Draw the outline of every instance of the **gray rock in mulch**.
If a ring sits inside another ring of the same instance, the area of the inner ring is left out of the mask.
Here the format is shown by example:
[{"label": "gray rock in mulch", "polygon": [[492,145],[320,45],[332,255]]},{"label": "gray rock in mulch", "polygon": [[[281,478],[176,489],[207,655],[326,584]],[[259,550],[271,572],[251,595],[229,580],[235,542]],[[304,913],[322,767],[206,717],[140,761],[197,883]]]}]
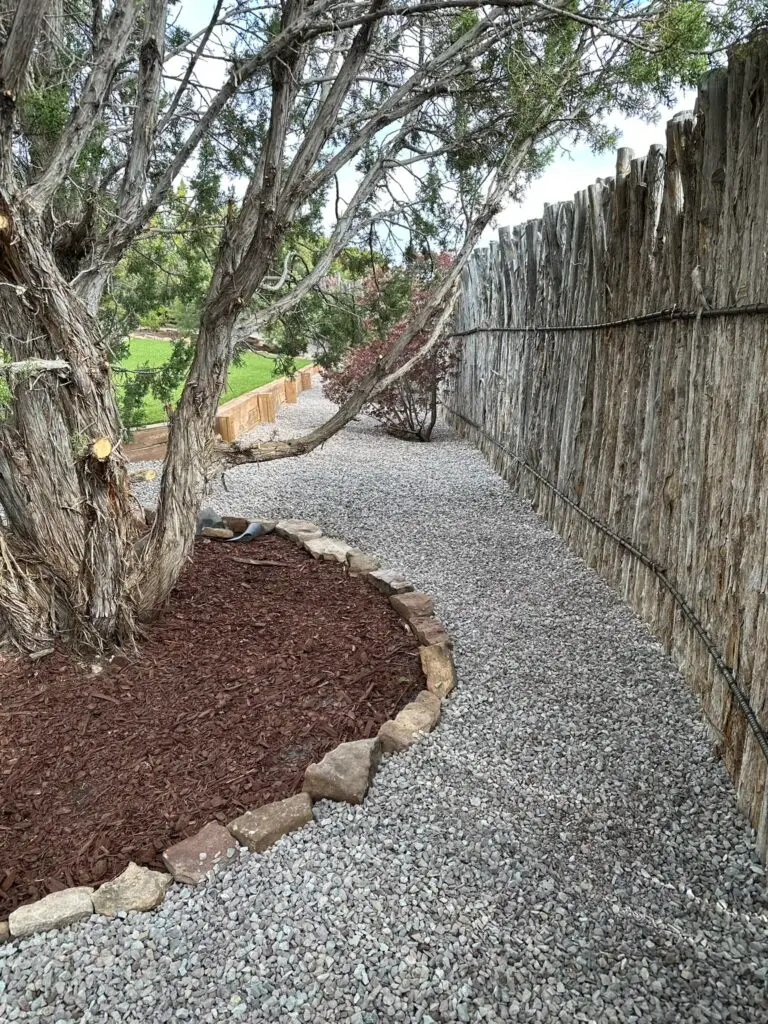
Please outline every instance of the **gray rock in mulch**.
[{"label": "gray rock in mulch", "polygon": [[379,763],[381,751],[381,744],[378,738],[343,743],[325,755],[321,762],[310,764],[306,770],[303,789],[315,800],[327,799],[355,804],[361,803]]},{"label": "gray rock in mulch", "polygon": [[171,876],[163,872],[154,871],[130,862],[127,868],[116,878],[101,885],[92,898],[94,911],[99,914],[113,915],[120,911],[148,911],[158,906],[162,901],[172,881]]},{"label": "gray rock in mulch", "polygon": [[395,570],[383,569],[368,573],[368,580],[380,591],[389,596],[395,594],[402,594],[413,591],[414,587],[408,581],[401,573]]},{"label": "gray rock in mulch", "polygon": [[214,509],[210,507],[203,507],[198,514],[196,526],[196,536],[202,535],[204,530],[208,528],[218,529],[225,528],[226,525],[218,512]]},{"label": "gray rock in mulch", "polygon": [[420,736],[432,731],[440,718],[441,699],[437,694],[424,690],[417,695],[416,699],[400,711],[393,721],[385,722],[378,733],[384,752],[400,751],[414,744]]},{"label": "gray rock in mulch", "polygon": [[224,527],[205,527],[202,531],[203,538],[222,540],[232,540],[234,535],[231,529]]},{"label": "gray rock in mulch", "polygon": [[31,904],[17,908],[9,916],[9,925],[10,933],[13,938],[18,938],[63,927],[88,917],[93,913],[92,895],[94,890],[90,887],[78,887],[52,893]]},{"label": "gray rock in mulch", "polygon": [[252,522],[250,520],[239,516],[223,516],[222,518],[223,526],[231,530],[236,537],[244,533]]},{"label": "gray rock in mulch", "polygon": [[422,669],[426,678],[427,689],[444,699],[456,686],[456,670],[451,652],[445,647],[439,645],[437,646],[420,647],[419,652]]},{"label": "gray rock in mulch", "polygon": [[202,883],[210,872],[217,864],[230,861],[237,856],[238,851],[228,830],[216,822],[210,822],[196,834],[168,848],[163,854],[163,860],[170,872],[177,881],[194,885]]},{"label": "gray rock in mulch", "polygon": [[352,550],[350,546],[341,540],[328,537],[308,537],[303,543],[304,547],[314,558],[346,564],[348,553]]},{"label": "gray rock in mulch", "polygon": [[283,836],[312,821],[312,802],[308,793],[304,792],[285,799],[248,811],[229,824],[229,830],[239,842],[253,852],[262,852]]}]

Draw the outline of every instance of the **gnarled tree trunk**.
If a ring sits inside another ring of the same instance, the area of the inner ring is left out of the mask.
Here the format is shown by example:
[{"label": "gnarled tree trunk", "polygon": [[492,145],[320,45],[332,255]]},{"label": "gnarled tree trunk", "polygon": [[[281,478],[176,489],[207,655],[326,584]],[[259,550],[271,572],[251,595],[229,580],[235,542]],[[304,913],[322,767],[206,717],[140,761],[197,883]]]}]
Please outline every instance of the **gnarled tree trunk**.
[{"label": "gnarled tree trunk", "polygon": [[232,348],[233,316],[207,313],[202,319],[195,355],[182,396],[171,420],[165,465],[161,482],[160,499],[152,531],[144,551],[136,582],[139,614],[146,619],[171,590],[190,552],[194,539],[196,517],[204,497],[209,469],[213,465],[214,419],[224,385]]},{"label": "gnarled tree trunk", "polygon": [[[57,267],[45,240],[41,221],[29,207],[0,195],[1,346],[18,366],[5,375],[11,399],[0,428],[0,500],[9,527],[0,534],[0,623],[19,646],[31,648],[61,637],[95,646],[133,638],[133,601],[127,589],[128,568],[138,522],[132,510],[125,463],[120,453],[121,428],[104,345],[96,324]],[[59,369],[42,369],[36,359],[55,361]]]},{"label": "gnarled tree trunk", "polygon": [[[193,545],[195,519],[214,457],[219,467],[306,454],[342,428],[377,391],[401,379],[420,354],[397,366],[406,345],[436,318],[428,351],[446,322],[460,266],[529,160],[530,149],[571,117],[568,96],[588,70],[581,43],[561,62],[562,78],[544,90],[535,112],[527,109],[539,81],[538,60],[534,61],[521,127],[514,100],[502,104],[510,140],[469,223],[457,264],[412,326],[327,423],[300,439],[247,446],[215,444],[212,425],[230,361],[234,322],[260,287],[290,224],[348,167],[362,166],[352,197],[342,204],[325,250],[299,283],[254,316],[256,321],[288,311],[319,283],[356,232],[386,216],[377,205],[399,169],[465,152],[467,139],[454,123],[452,96],[465,94],[470,109],[479,100],[469,68],[518,37],[522,17],[533,36],[561,14],[492,7],[446,39],[438,21],[430,28],[419,5],[393,8],[380,0],[350,8],[333,0],[285,0],[257,25],[248,11],[216,1],[210,23],[191,41],[168,52],[168,0],[127,0],[94,8],[90,29],[64,4],[64,20],[80,42],[45,76],[48,33],[61,20],[56,0],[17,0],[0,38],[0,370],[12,393],[0,411],[0,630],[23,650],[47,645],[57,637],[94,648],[132,642],[138,618],[147,618],[168,596]],[[175,181],[245,89],[255,91],[244,106],[269,122],[254,126],[250,179],[238,210],[230,209],[202,318],[196,355],[172,421],[157,515],[147,538],[130,494],[107,350],[96,319],[102,292],[111,272],[170,196]],[[74,85],[59,113],[65,122],[31,160],[33,132],[23,121],[25,90],[39,98],[71,70]],[[217,28],[254,35],[217,90],[199,90],[197,65],[220,50]],[[496,154],[498,125],[487,130],[478,116],[476,146]],[[495,87],[507,92],[505,63],[487,72]],[[379,23],[386,40],[403,37],[395,48],[376,44]],[[389,77],[383,92],[358,86]],[[612,82],[610,54],[600,51]],[[584,121],[579,101],[575,124]]]}]

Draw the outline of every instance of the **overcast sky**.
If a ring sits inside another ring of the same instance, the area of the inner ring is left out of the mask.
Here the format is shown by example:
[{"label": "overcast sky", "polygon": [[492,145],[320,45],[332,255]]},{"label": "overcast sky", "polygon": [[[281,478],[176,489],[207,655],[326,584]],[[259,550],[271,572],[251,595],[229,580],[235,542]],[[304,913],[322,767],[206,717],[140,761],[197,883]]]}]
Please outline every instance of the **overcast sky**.
[{"label": "overcast sky", "polygon": [[[615,170],[615,153],[606,152],[595,154],[586,146],[575,146],[570,153],[562,153],[537,180],[531,184],[522,202],[510,204],[498,217],[495,227],[489,227],[482,237],[483,242],[497,237],[499,226],[514,226],[542,215],[544,204],[568,200],[578,191],[585,188],[597,179],[612,176]],[[611,117],[607,124],[617,127],[622,134],[618,145],[631,147],[635,156],[645,156],[653,143],[665,144],[666,123],[678,111],[693,110],[696,94],[692,91],[681,93],[673,107],[659,108],[660,120],[653,125],[637,118]]]}]

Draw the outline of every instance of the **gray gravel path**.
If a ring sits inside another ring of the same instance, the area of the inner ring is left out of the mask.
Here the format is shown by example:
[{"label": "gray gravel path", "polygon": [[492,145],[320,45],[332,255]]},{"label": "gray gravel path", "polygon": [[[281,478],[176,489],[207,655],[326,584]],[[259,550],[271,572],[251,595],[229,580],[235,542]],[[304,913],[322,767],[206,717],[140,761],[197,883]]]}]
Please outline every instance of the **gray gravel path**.
[{"label": "gray gravel path", "polygon": [[[768,904],[765,875],[753,855],[751,833],[735,809],[732,788],[704,738],[696,705],[679,675],[633,614],[492,474],[475,450],[445,431],[432,445],[407,445],[387,437],[369,421],[361,421],[305,459],[229,473],[227,493],[212,498],[233,512],[307,517],[385,559],[435,596],[437,609],[455,638],[460,683],[436,732],[413,750],[385,761],[362,808],[318,804],[316,822],[261,856],[250,855],[203,891],[174,888],[160,911],[110,922],[92,920],[57,934],[0,947],[0,1021],[142,1021],[421,1022],[527,1021],[762,1022],[768,1020]],[[281,429],[306,428],[328,411],[316,391],[282,411]]]}]

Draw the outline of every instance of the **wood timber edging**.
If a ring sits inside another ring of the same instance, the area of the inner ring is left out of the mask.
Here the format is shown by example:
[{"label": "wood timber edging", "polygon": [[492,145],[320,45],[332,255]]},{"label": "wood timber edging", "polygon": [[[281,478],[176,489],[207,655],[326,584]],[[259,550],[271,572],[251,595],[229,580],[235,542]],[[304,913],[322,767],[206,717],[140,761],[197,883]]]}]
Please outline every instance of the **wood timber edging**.
[{"label": "wood timber edging", "polygon": [[55,892],[11,912],[7,921],[0,921],[0,943],[55,930],[95,916],[113,916],[128,911],[149,912],[161,904],[172,884],[205,885],[215,867],[225,867],[244,853],[261,854],[287,834],[313,822],[312,803],[326,799],[353,804],[362,804],[383,754],[400,753],[422,740],[438,724],[443,702],[457,685],[451,639],[440,621],[434,617],[432,598],[416,589],[400,572],[382,569],[378,560],[338,539],[327,536],[314,523],[304,520],[280,520],[253,519],[248,522],[261,524],[264,534],[273,532],[305,549],[313,558],[340,563],[350,576],[360,576],[385,595],[403,620],[404,628],[419,640],[419,655],[427,686],[392,719],[382,724],[376,737],[342,743],[325,754],[322,760],[307,767],[301,792],[285,799],[250,809],[225,826],[216,821],[209,822],[195,834],[173,845],[162,854],[168,873],[130,863],[120,875],[96,887],[80,886]]},{"label": "wood timber edging", "polygon": [[[234,441],[256,425],[275,422],[280,404],[296,402],[301,391],[311,389],[313,376],[321,371],[317,364],[299,369],[293,377],[280,377],[232,399],[220,406],[215,419],[215,431],[225,442]],[[162,423],[140,428],[135,431],[132,440],[122,448],[130,462],[161,461],[165,456],[168,433],[168,423]]]}]

